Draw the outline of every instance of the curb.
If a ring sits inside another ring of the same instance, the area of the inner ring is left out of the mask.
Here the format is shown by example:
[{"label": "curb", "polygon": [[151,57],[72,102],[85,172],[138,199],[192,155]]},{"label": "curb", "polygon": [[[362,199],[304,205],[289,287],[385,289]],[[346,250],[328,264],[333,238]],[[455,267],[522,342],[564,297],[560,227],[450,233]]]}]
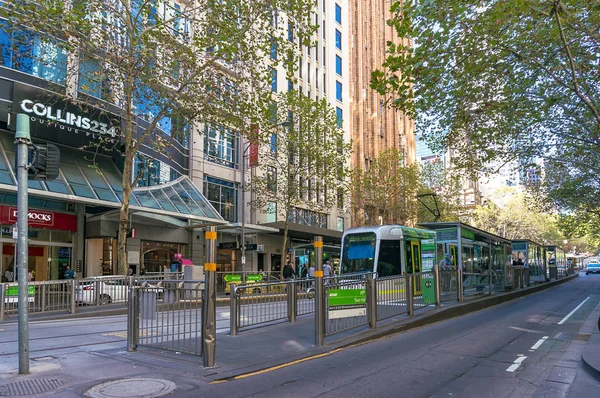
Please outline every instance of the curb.
[{"label": "curb", "polygon": [[600,369],[599,365],[594,365],[593,362],[597,362],[597,361],[586,359],[586,352],[582,352],[582,361],[584,365],[584,369],[585,367],[591,375],[593,377],[597,380],[600,381]]}]

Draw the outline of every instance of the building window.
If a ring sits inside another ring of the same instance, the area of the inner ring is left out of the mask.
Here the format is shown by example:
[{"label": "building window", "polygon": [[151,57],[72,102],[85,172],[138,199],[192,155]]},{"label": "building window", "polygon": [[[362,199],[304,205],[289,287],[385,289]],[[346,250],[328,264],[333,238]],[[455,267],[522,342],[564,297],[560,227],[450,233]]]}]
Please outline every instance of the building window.
[{"label": "building window", "polygon": [[294,34],[293,25],[292,23],[288,23],[288,41],[293,42],[294,40]]},{"label": "building window", "polygon": [[59,46],[59,42],[53,39],[46,39],[37,34],[24,29],[16,29],[12,27],[7,27],[8,21],[1,20],[0,23],[0,65],[13,69],[59,84],[64,85],[66,80],[67,54],[65,50]]},{"label": "building window", "polygon": [[336,81],[336,99],[341,102],[343,102],[342,91],[342,83],[338,81]]},{"label": "building window", "polygon": [[341,76],[342,74],[342,59],[340,56],[336,55],[336,73]]},{"label": "building window", "polygon": [[290,210],[288,217],[289,222],[296,223],[296,224],[305,225],[323,228],[327,228],[327,214],[317,212],[295,207]]},{"label": "building window", "polygon": [[326,95],[327,91],[326,76],[326,75],[324,72],[323,77],[323,93],[325,93]]},{"label": "building window", "polygon": [[326,22],[327,21],[323,20],[322,25],[322,35],[324,41],[326,38]]},{"label": "building window", "polygon": [[237,195],[238,191],[237,184],[227,181],[207,176],[204,177],[204,194],[211,204],[219,213],[224,219],[233,222],[237,222]]},{"label": "building window", "polygon": [[342,35],[340,31],[336,29],[335,34],[335,43],[337,49],[342,50]]},{"label": "building window", "polygon": [[340,231],[344,231],[344,218],[342,217],[337,217],[337,230]]},{"label": "building window", "polygon": [[267,189],[271,192],[276,192],[277,190],[277,172],[276,168],[272,167],[268,166],[270,167],[267,167]]},{"label": "building window", "polygon": [[277,43],[275,39],[273,37],[271,47],[270,56],[272,60],[277,60]]},{"label": "building window", "polygon": [[307,82],[309,83],[311,82],[310,77],[311,66],[309,62],[307,65]]},{"label": "building window", "polygon": [[86,61],[82,59],[79,64],[79,91],[85,94],[107,101],[112,102],[110,98],[111,94],[110,86],[110,82],[96,61]]},{"label": "building window", "polygon": [[135,163],[134,161],[134,178],[138,178],[136,185],[138,187],[145,187],[165,184],[175,180],[181,176],[181,174],[165,163],[153,158],[138,153]]},{"label": "building window", "polygon": [[273,92],[277,93],[277,71],[276,69],[272,69],[272,78],[271,87]]},{"label": "building window", "polygon": [[272,133],[270,137],[270,155],[274,157],[277,153],[277,135],[274,133]]},{"label": "building window", "polygon": [[315,68],[315,83],[317,90],[319,87],[319,82],[318,75],[319,77],[319,72],[318,68]]},{"label": "building window", "polygon": [[340,128],[344,127],[343,126],[343,111],[341,108],[337,107],[336,106],[337,123]]},{"label": "building window", "polygon": [[206,125],[205,128],[205,137],[204,141],[205,151],[205,158],[211,162],[220,164],[234,169],[237,165],[237,154],[239,142],[239,134],[222,126]]},{"label": "building window", "polygon": [[293,89],[293,82],[290,80],[288,80],[288,92],[292,91]]},{"label": "building window", "polygon": [[267,207],[266,211],[267,217],[267,222],[269,223],[273,222],[277,222],[277,203],[275,202],[267,202]]},{"label": "building window", "polygon": [[341,25],[342,23],[342,10],[340,5],[336,4],[335,5],[335,19],[337,23]]}]

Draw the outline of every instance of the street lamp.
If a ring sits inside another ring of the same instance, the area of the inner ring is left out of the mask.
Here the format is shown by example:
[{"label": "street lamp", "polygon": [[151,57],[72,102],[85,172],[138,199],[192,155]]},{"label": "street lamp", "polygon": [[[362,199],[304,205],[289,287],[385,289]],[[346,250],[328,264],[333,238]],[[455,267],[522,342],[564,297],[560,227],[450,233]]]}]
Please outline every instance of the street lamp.
[{"label": "street lamp", "polygon": [[[245,193],[246,171],[246,158],[248,150],[251,145],[247,145],[243,152],[242,159],[242,165],[241,204],[241,222],[242,226],[241,237],[241,261],[242,269],[239,271],[243,271],[243,267],[246,261],[245,254],[246,243],[245,242]],[[278,123],[274,125],[275,128],[280,127],[290,127],[291,123],[288,121],[283,121],[285,122]]]}]

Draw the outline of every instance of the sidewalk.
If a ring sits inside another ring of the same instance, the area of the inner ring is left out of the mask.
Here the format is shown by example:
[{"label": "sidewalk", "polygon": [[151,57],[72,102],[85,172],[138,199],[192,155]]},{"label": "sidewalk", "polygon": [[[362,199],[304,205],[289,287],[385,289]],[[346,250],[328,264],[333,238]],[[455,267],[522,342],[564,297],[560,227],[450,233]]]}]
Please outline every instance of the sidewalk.
[{"label": "sidewalk", "polygon": [[[0,396],[11,395],[11,391],[25,391],[32,395],[71,397],[81,396],[94,386],[107,381],[125,383],[132,388],[131,394],[127,395],[127,386],[119,385],[116,397],[139,396],[140,389],[154,385],[158,388],[169,388],[169,383],[176,383],[178,391],[184,392],[187,386],[191,391],[201,383],[219,382],[236,378],[273,367],[284,367],[294,362],[307,361],[316,356],[328,355],[340,349],[461,315],[499,304],[551,287],[555,283],[549,283],[524,290],[487,296],[464,303],[444,302],[440,308],[415,311],[415,317],[401,316],[378,322],[377,329],[358,328],[326,338],[324,347],[315,347],[314,318],[311,314],[300,318],[293,324],[286,322],[239,332],[238,336],[217,334],[216,368],[204,368],[202,357],[143,347],[132,353],[126,352],[126,340],[116,348],[93,351],[66,348],[62,350],[31,354],[30,375],[22,376],[17,375],[17,357],[6,358],[0,366]],[[598,340],[590,340],[590,346],[597,341],[595,358],[600,359],[600,333],[596,330],[594,334]],[[49,389],[38,390],[47,384]],[[94,395],[101,398],[110,395]],[[567,282],[572,277],[558,282]],[[144,381],[136,380],[144,377]],[[151,394],[144,396],[159,396]]]},{"label": "sidewalk", "polygon": [[585,351],[582,354],[582,361],[591,372],[595,378],[600,379],[600,302],[590,314],[584,323],[580,331],[581,334],[590,334],[590,337],[587,343]]}]

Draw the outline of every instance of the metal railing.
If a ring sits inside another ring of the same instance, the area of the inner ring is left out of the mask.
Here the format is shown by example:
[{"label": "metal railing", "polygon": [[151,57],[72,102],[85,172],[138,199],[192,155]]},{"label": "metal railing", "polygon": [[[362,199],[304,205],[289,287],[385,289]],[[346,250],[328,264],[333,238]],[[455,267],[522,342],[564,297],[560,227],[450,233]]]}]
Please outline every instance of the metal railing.
[{"label": "metal railing", "polygon": [[291,322],[295,322],[296,317],[314,312],[314,289],[312,285],[313,281],[309,279],[294,279],[296,280],[280,281],[268,283],[256,283],[245,285],[239,285],[231,284],[230,293],[230,330],[232,335],[236,335],[240,331],[255,326],[269,323],[286,319]]},{"label": "metal railing", "polygon": [[[38,313],[60,311],[75,313],[78,308],[114,304],[125,304],[128,299],[129,286],[138,285],[146,281],[150,281],[155,284],[173,275],[180,282],[181,273],[157,273],[149,275],[133,277],[123,276],[101,276],[88,278],[51,281],[28,281],[28,304],[30,313]],[[13,316],[17,314],[18,304],[18,286],[16,282],[0,284],[0,322],[7,316]]]},{"label": "metal railing", "polygon": [[[367,310],[372,303],[367,294],[367,285],[371,282],[372,286],[375,286],[374,281],[376,274],[372,274],[350,275],[346,276],[342,275],[338,277],[324,280],[324,304],[326,309],[325,313],[325,327],[324,336],[329,336],[362,326],[368,325],[371,318],[371,314],[367,314]],[[336,296],[344,294],[344,290],[351,291],[359,291],[361,296],[364,291],[364,304],[360,298],[355,298],[357,305],[345,305],[335,306],[333,300]]]},{"label": "metal railing", "polygon": [[134,348],[138,346],[145,346],[198,355],[202,355],[202,306],[204,287],[204,281],[162,280],[155,285],[145,282],[131,288],[132,301],[128,307],[128,346]]},{"label": "metal railing", "polygon": [[377,307],[377,321],[408,313],[407,312],[407,283],[406,276],[402,275],[395,276],[391,276],[376,279]]}]

